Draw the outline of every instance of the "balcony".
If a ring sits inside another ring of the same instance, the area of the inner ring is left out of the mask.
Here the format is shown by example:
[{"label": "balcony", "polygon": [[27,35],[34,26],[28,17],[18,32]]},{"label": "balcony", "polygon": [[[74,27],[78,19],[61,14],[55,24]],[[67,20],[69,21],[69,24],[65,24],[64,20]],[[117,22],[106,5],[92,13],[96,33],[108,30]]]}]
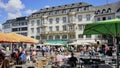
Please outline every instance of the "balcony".
[{"label": "balcony", "polygon": [[51,34],[68,34],[68,31],[50,31],[46,33],[53,35]]},{"label": "balcony", "polygon": [[46,24],[40,24],[40,27],[46,27],[48,25]]},{"label": "balcony", "polygon": [[71,34],[75,34],[76,29],[75,31],[75,29],[71,30],[68,30],[68,33]]},{"label": "balcony", "polygon": [[40,32],[41,35],[44,35],[49,34],[45,31]]},{"label": "balcony", "polygon": [[75,21],[71,21],[66,24],[70,25],[75,25],[77,23]]}]

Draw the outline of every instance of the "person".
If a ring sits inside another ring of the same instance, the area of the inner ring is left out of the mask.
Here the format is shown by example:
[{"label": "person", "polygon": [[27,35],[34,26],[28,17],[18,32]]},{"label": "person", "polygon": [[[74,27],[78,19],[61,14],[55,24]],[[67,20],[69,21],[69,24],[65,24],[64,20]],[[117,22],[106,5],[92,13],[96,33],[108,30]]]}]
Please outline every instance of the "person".
[{"label": "person", "polygon": [[46,47],[44,46],[42,46],[42,56],[44,57],[46,51]]},{"label": "person", "polygon": [[26,56],[24,52],[23,51],[19,54],[20,60],[21,58],[20,62],[23,62],[21,64],[26,62]]},{"label": "person", "polygon": [[0,48],[0,68],[10,68],[9,60],[7,59],[5,59],[5,55],[1,50]]},{"label": "person", "polygon": [[69,63],[71,67],[76,67],[77,63],[77,61],[78,61],[76,57],[74,57],[74,53],[72,51],[71,56],[72,57],[68,58],[68,63]]},{"label": "person", "polygon": [[56,63],[56,65],[61,66],[62,64],[63,59],[64,61],[64,57],[61,53],[60,55],[60,52],[58,52],[55,59]]}]

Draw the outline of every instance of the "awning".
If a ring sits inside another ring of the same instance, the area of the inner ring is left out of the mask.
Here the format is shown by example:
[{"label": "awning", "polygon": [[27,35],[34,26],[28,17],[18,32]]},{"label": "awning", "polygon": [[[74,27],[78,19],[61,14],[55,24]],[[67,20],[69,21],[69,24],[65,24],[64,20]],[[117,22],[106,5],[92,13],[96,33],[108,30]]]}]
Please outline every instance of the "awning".
[{"label": "awning", "polygon": [[43,44],[50,45],[67,45],[67,41],[59,40],[48,40]]},{"label": "awning", "polygon": [[69,45],[86,45],[92,43],[96,43],[95,40],[78,40],[72,43],[69,43]]}]

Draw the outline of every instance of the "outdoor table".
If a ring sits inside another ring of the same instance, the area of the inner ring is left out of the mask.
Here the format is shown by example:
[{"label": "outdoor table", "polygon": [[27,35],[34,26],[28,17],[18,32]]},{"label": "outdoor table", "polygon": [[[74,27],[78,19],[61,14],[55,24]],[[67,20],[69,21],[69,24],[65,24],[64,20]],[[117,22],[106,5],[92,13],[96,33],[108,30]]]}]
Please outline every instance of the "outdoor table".
[{"label": "outdoor table", "polygon": [[[79,61],[80,59],[79,63],[80,61],[80,67],[82,68],[83,65],[93,65],[94,67],[93,68],[97,66],[97,65],[102,63],[104,62],[99,59],[95,59],[91,58],[87,59],[89,58],[80,58]],[[81,61],[82,61],[82,62],[81,63]]]}]

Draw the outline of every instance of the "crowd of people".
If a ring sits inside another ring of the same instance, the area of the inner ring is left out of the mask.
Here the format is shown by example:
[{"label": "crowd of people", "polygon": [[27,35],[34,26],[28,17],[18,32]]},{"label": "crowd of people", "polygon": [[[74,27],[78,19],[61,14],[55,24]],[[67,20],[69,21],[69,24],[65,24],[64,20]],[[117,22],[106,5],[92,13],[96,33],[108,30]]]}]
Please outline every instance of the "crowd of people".
[{"label": "crowd of people", "polygon": [[[68,64],[73,67],[76,66],[77,60],[78,62],[78,57],[75,57],[74,55],[75,47],[73,46],[66,47],[62,46],[42,46],[39,48],[39,52],[41,52],[43,58],[44,57],[51,57],[49,56],[55,55],[55,61],[54,61],[56,65],[63,67],[62,66],[66,67],[64,66],[67,66],[63,64]],[[36,57],[38,53],[37,54],[36,47],[32,46],[31,46],[29,50],[28,48],[28,50],[22,47],[20,47],[16,50],[13,51],[11,55],[10,54],[11,59],[15,61],[15,64],[23,64],[27,62],[34,61],[36,62],[37,61]],[[86,55],[86,54],[90,56],[96,56],[100,54],[104,55],[105,56],[113,56],[113,53],[116,52],[116,47],[114,46],[109,46],[105,44],[106,45],[97,46],[93,46],[85,45],[79,48],[82,50],[79,52],[81,55]],[[5,60],[5,55],[8,50],[9,52],[9,48],[7,47],[6,46],[6,50],[0,49],[0,64],[4,65],[2,64],[5,62],[1,62]],[[5,65],[7,66],[9,67],[9,65]],[[79,58],[81,57],[80,55]]]}]

